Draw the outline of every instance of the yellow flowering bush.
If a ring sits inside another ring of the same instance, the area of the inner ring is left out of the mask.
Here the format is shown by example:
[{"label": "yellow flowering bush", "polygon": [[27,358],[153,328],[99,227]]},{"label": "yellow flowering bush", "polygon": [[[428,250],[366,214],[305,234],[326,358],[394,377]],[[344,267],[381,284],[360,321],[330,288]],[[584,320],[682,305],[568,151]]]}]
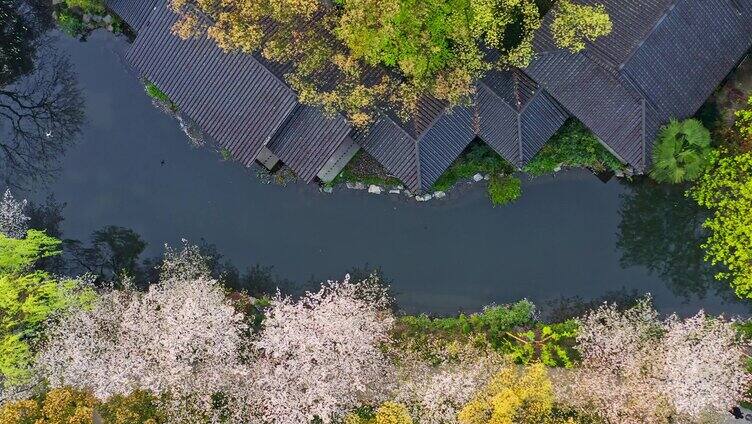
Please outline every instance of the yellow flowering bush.
[{"label": "yellow flowering bush", "polygon": [[494,376],[488,384],[476,394],[474,398],[467,403],[458,414],[459,422],[463,424],[539,424],[544,422],[550,417],[554,404],[554,395],[552,385],[544,365],[536,364],[531,366],[516,368],[512,367],[506,368]]}]

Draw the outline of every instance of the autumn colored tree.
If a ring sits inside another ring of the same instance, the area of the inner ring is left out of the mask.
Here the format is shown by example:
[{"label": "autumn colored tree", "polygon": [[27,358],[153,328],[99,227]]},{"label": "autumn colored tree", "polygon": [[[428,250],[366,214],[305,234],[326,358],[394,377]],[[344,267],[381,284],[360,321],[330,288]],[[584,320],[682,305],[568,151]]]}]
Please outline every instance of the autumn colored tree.
[{"label": "autumn colored tree", "polygon": [[87,392],[66,387],[52,390],[44,395],[40,400],[23,400],[7,403],[0,407],[0,423],[7,424],[94,424],[94,409],[100,403],[94,396]]},{"label": "autumn colored tree", "polygon": [[[492,68],[525,67],[533,57],[533,37],[541,25],[543,12],[533,0],[336,0],[333,6],[321,0],[266,0],[249,2],[240,0],[197,0],[193,8],[184,0],[172,0],[172,8],[182,16],[173,29],[180,36],[187,37],[205,32],[222,48],[250,53],[259,51],[269,60],[292,64],[293,71],[285,77],[303,102],[323,107],[329,113],[343,112],[355,126],[365,126],[373,120],[377,111],[384,108],[396,109],[405,120],[416,112],[421,97],[432,96],[454,105],[470,102],[476,81]],[[556,43],[575,52],[584,48],[584,43],[611,32],[611,23],[603,6],[574,5],[568,0],[563,1],[550,12],[556,16],[552,30]]]},{"label": "autumn colored tree", "polygon": [[95,398],[90,392],[69,387],[61,387],[49,391],[33,399],[10,401],[0,406],[0,423],[7,424],[94,424],[96,415],[102,418],[100,422],[108,424],[161,424],[167,422],[163,414],[159,409],[156,398],[148,392],[136,391],[127,396],[118,395],[105,402]]}]

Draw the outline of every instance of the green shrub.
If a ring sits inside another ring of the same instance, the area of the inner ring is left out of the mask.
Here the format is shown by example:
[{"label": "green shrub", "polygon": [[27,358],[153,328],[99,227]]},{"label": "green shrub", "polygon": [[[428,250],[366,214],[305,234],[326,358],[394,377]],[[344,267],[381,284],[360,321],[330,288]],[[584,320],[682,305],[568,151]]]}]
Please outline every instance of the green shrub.
[{"label": "green shrub", "polygon": [[488,190],[489,196],[494,206],[501,205],[505,205],[514,202],[522,195],[521,182],[519,178],[511,176],[501,175],[492,175],[488,185]]},{"label": "green shrub", "polygon": [[233,157],[232,156],[232,152],[228,149],[224,147],[222,147],[219,151],[221,157],[223,161],[231,161]]},{"label": "green shrub", "polygon": [[76,37],[82,35],[85,31],[86,27],[80,16],[67,9],[61,9],[57,15],[57,21],[61,30],[72,37]]},{"label": "green shrub", "polygon": [[593,134],[583,124],[571,118],[543,147],[524,168],[524,171],[534,176],[542,175],[555,172],[556,168],[560,166],[569,167],[588,167],[597,172],[609,170],[616,171],[623,169],[623,164],[607,150]]},{"label": "green shrub", "polygon": [[438,318],[432,318],[425,315],[408,316],[400,317],[395,330],[395,339],[400,344],[409,345],[413,342],[417,345],[424,345],[427,340],[439,340],[449,342],[457,340],[466,339],[479,334],[484,335],[488,342],[495,348],[500,348],[507,345],[506,336],[507,331],[515,331],[532,325],[535,307],[531,302],[524,300],[510,305],[487,307],[482,312],[467,315],[463,314],[454,317]]},{"label": "green shrub", "polygon": [[701,177],[688,193],[698,204],[709,209],[713,214],[702,223],[704,228],[710,231],[710,235],[702,246],[706,254],[705,259],[714,264],[723,264],[725,269],[717,274],[716,278],[730,280],[731,286],[739,297],[752,299],[752,230],[752,159],[752,152],[716,159],[713,167]]},{"label": "green shrub", "polygon": [[517,363],[524,364],[539,362],[552,367],[572,367],[578,356],[574,348],[578,328],[577,321],[569,320],[561,323],[547,324],[535,321],[535,306],[526,299],[510,305],[488,307],[479,313],[443,318],[432,318],[425,315],[405,316],[399,318],[393,334],[397,348],[417,352],[427,359],[439,362],[444,359],[438,354],[446,347],[454,348],[468,346],[484,349],[490,348]]},{"label": "green shrub", "polygon": [[144,85],[146,93],[152,98],[157,101],[166,105],[172,109],[176,111],[176,106],[166,94],[162,91],[153,83],[149,81],[145,81]]},{"label": "green shrub", "polygon": [[474,174],[487,174],[494,175],[507,174],[514,171],[514,167],[505,160],[489,146],[483,143],[473,143],[440,177],[433,185],[434,190],[445,191],[449,190],[459,181],[471,178]]},{"label": "green shrub", "polygon": [[382,165],[361,148],[329,185],[333,186],[342,183],[355,183],[359,182],[365,185],[374,185],[392,187],[404,185],[399,179],[389,175]]},{"label": "green shrub", "polygon": [[65,4],[70,8],[76,8],[86,13],[98,15],[104,15],[106,11],[104,4],[101,0],[65,0]]},{"label": "green shrub", "polygon": [[671,183],[680,183],[697,179],[703,174],[712,161],[714,151],[710,144],[711,138],[709,130],[697,119],[690,119],[683,121],[671,120],[669,124],[662,129],[659,135],[653,151],[653,168],[650,173],[651,177],[658,182]]},{"label": "green shrub", "polygon": [[558,367],[573,368],[575,360],[580,358],[574,348],[579,327],[575,320],[569,320],[562,323],[550,324],[538,324],[535,328],[514,334],[510,333],[507,338],[508,344],[503,350],[509,352],[509,356],[517,363],[528,364],[538,361],[550,367]]}]

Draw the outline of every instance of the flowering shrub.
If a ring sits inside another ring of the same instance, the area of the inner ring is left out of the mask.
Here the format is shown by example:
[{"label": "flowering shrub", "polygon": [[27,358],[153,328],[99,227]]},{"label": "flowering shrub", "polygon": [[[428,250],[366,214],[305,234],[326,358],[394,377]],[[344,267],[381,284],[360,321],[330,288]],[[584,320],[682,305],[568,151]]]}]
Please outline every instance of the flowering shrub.
[{"label": "flowering shrub", "polygon": [[515,368],[506,368],[494,376],[489,383],[474,396],[472,400],[465,405],[459,413],[458,417],[460,424],[539,424],[545,422],[551,415],[554,404],[554,396],[551,382],[548,377],[545,365],[537,364],[519,370]]}]

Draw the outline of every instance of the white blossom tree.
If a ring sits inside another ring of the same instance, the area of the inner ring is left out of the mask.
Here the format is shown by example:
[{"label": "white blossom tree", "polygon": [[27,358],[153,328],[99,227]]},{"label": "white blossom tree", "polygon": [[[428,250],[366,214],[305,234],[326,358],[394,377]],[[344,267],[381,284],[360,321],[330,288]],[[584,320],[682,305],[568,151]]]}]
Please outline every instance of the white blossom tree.
[{"label": "white blossom tree", "polygon": [[19,239],[24,237],[28,229],[28,222],[30,218],[24,213],[27,206],[27,200],[17,201],[8,188],[0,201],[0,233],[7,237]]},{"label": "white blossom tree", "polygon": [[710,317],[701,311],[694,316],[683,320],[672,314],[664,323],[666,333],[658,349],[662,360],[658,365],[662,372],[662,384],[663,390],[669,400],[679,412],[692,418],[700,417],[704,413],[723,413],[743,400],[752,380],[745,370],[744,363],[746,356],[743,345],[739,342],[736,330],[730,322],[720,318]]},{"label": "white blossom tree", "polygon": [[375,277],[360,283],[351,283],[348,275],[343,282],[328,282],[316,293],[306,293],[299,301],[277,294],[266,312],[266,317],[255,346],[258,351],[256,374],[263,421],[276,424],[294,424],[305,423],[317,418],[328,424],[355,406],[362,404],[376,404],[382,397],[382,392],[388,385],[386,378],[392,374],[392,366],[380,346],[388,340],[393,317],[387,306],[388,301],[385,291],[375,284]]},{"label": "white blossom tree", "polygon": [[751,380],[744,367],[745,347],[737,338],[732,322],[707,316],[702,312],[684,321],[673,315],[665,320],[660,319],[647,298],[628,311],[621,311],[614,305],[605,305],[591,312],[582,319],[577,348],[582,352],[582,365],[574,371],[568,384],[560,386],[560,399],[586,409],[595,408],[608,423],[672,423],[679,417],[681,422],[698,422],[707,416],[724,413],[737,402],[745,398],[745,390]]},{"label": "white blossom tree", "polygon": [[52,327],[48,343],[40,356],[39,363],[53,387],[67,385],[91,390],[99,398],[106,399],[115,394],[127,394],[136,389],[147,390],[157,394],[169,394],[169,399],[180,405],[172,411],[184,410],[187,403],[202,412],[211,413],[212,396],[218,393],[228,392],[242,375],[247,375],[247,365],[243,359],[246,326],[243,316],[235,311],[217,282],[204,276],[189,280],[171,279],[151,286],[146,294],[130,291],[112,291],[105,293],[92,309],[78,311],[64,318]]}]

